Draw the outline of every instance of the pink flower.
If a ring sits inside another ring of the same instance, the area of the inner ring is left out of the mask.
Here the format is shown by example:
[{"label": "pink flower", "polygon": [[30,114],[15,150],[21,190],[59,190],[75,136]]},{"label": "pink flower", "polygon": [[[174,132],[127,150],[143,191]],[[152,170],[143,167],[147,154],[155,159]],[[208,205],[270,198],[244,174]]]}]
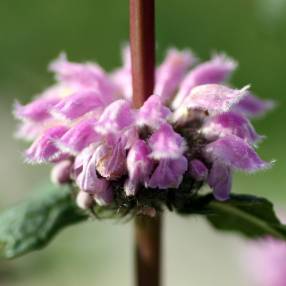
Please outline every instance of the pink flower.
[{"label": "pink flower", "polygon": [[50,110],[57,119],[57,117],[70,120],[74,120],[90,112],[95,112],[99,110],[103,110],[106,105],[103,99],[102,101],[102,96],[96,92],[92,91],[84,91],[82,92],[78,92],[69,96],[68,98],[64,98]]},{"label": "pink flower", "polygon": [[57,140],[56,141],[57,146],[61,149],[66,151],[72,154],[77,154],[85,148],[89,146],[90,144],[95,143],[95,142],[100,140],[100,136],[96,132],[94,128],[96,121],[93,119],[87,119],[80,122],[74,126],[69,129],[62,137]]},{"label": "pink flower", "polygon": [[28,150],[27,149],[25,156],[26,154],[27,161],[31,162],[32,163],[41,163],[51,161],[57,158],[61,153],[59,149],[55,144],[56,140],[60,138],[67,132],[68,128],[67,128],[63,126],[58,126],[46,130],[44,134],[40,136],[37,140],[35,140]]},{"label": "pink flower", "polygon": [[269,163],[267,163],[260,159],[256,153],[253,148],[252,148],[240,138],[236,136],[230,135],[219,139],[205,146],[205,151],[206,157],[210,158],[213,161],[218,161],[234,169],[242,170],[243,171],[252,172],[270,167]]},{"label": "pink flower", "polygon": [[[243,266],[250,279],[252,280],[255,286],[285,286],[286,276],[285,270],[286,268],[286,242],[269,236],[262,239],[247,242],[243,257]],[[285,217],[283,214],[281,217],[283,222],[285,223]]]},{"label": "pink flower", "polygon": [[109,180],[115,180],[123,176],[127,172],[126,161],[126,152],[124,142],[119,137],[118,140],[114,142],[114,145],[103,143],[102,145],[98,146],[94,153],[95,157],[95,168],[101,176]]},{"label": "pink flower", "polygon": [[73,166],[73,162],[70,160],[62,160],[54,166],[51,172],[51,180],[54,184],[61,185],[68,183],[72,179],[71,177]]},{"label": "pink flower", "polygon": [[123,66],[115,70],[111,75],[111,79],[117,88],[119,93],[121,93],[122,97],[129,100],[132,100],[132,87],[131,66],[131,58],[130,47],[125,45],[122,51],[122,58]]},{"label": "pink flower", "polygon": [[233,109],[238,112],[243,114],[248,117],[257,117],[261,116],[271,109],[275,106],[274,102],[270,100],[262,100],[255,96],[250,93],[249,93],[236,105],[235,105]]},{"label": "pink flower", "polygon": [[174,95],[175,90],[179,85],[186,73],[189,68],[195,61],[194,56],[188,51],[184,51],[180,52],[175,49],[170,49],[163,63],[159,67],[157,71],[156,78],[156,83],[154,93],[160,96],[163,102],[168,102]]},{"label": "pink flower", "polygon": [[232,112],[226,112],[209,118],[204,125],[202,129],[203,134],[205,135],[207,139],[212,140],[229,135],[234,135],[242,139],[249,144],[254,144],[263,138],[257,134],[254,129],[249,120],[242,115],[238,113]]},{"label": "pink flower", "polygon": [[160,128],[161,124],[168,122],[167,121],[168,117],[172,114],[171,110],[162,103],[161,98],[155,95],[151,95],[145,102],[143,106],[139,109],[137,117],[137,125],[141,127],[146,125],[154,129]]},{"label": "pink flower", "polygon": [[202,161],[197,159],[192,159],[194,160],[191,160],[189,168],[190,170],[190,174],[195,180],[199,181],[203,181],[207,179],[208,172],[208,168],[207,167]]},{"label": "pink flower", "polygon": [[130,149],[128,153],[127,160],[127,166],[129,178],[125,185],[125,193],[128,195],[135,195],[139,184],[146,186],[150,175],[153,169],[154,163],[150,158],[151,148],[142,140],[137,140],[134,144]]},{"label": "pink flower", "polygon": [[177,159],[163,159],[159,161],[159,164],[153,173],[148,183],[148,186],[152,188],[164,189],[173,188],[178,188],[180,185],[182,181],[184,173],[187,171],[188,165],[187,159],[183,156],[182,156]]},{"label": "pink flower", "polygon": [[176,159],[181,157],[186,149],[186,143],[183,137],[179,134],[173,130],[172,126],[168,124],[164,124],[156,131],[152,135],[149,140],[149,144],[152,149],[151,157],[158,160],[163,159]]},{"label": "pink flower", "polygon": [[188,108],[197,109],[203,110],[208,112],[209,114],[214,115],[229,111],[231,107],[238,103],[242,98],[246,95],[248,86],[243,88],[244,89],[238,90],[232,89],[222,85],[214,84],[207,84],[205,85],[201,85],[194,88],[186,98],[184,103]]},{"label": "pink flower", "polygon": [[96,153],[95,153],[90,157],[88,156],[83,160],[82,165],[83,163],[81,172],[77,175],[76,182],[81,190],[94,195],[95,194],[100,194],[105,192],[110,188],[109,183],[105,180],[98,177],[96,170]]},{"label": "pink flower", "polygon": [[96,64],[69,62],[63,54],[49,68],[56,74],[56,84],[35,98],[32,102],[25,105],[16,104],[14,114],[21,121],[17,135],[33,142],[25,154],[27,161],[33,163],[53,163],[52,179],[55,183],[76,185],[79,191],[76,201],[81,208],[91,208],[93,204],[104,205],[118,202],[118,197],[130,200],[146,189],[155,190],[177,189],[191,177],[192,181],[207,184],[212,188],[216,199],[223,200],[228,198],[231,190],[232,174],[235,169],[251,172],[269,167],[269,163],[262,161],[252,146],[261,138],[255,131],[249,120],[245,116],[259,115],[270,108],[270,102],[261,101],[249,94],[248,88],[234,89],[225,83],[237,65],[233,60],[223,55],[214,56],[210,61],[198,65],[190,70],[197,60],[189,51],[170,50],[162,64],[157,68],[154,92],[138,110],[132,107],[132,86],[130,52],[129,47],[125,47],[123,53],[123,66],[109,74]]},{"label": "pink flower", "polygon": [[232,178],[231,167],[222,163],[223,162],[215,161],[214,162],[209,172],[208,181],[209,186],[213,189],[213,191],[214,197],[218,200],[223,201],[228,199],[230,194],[232,183]]},{"label": "pink flower", "polygon": [[23,106],[18,103],[16,103],[15,108],[15,116],[20,119],[29,120],[35,122],[42,122],[46,120],[51,116],[49,111],[52,108],[60,101],[60,99],[56,97],[52,98],[39,98],[24,106]]},{"label": "pink flower", "polygon": [[134,115],[134,111],[131,109],[131,105],[128,101],[120,99],[120,100],[115,101],[106,107],[106,108],[101,115],[96,125],[96,131],[104,135],[111,133],[115,133],[120,132],[124,129],[128,128],[129,127],[133,124],[135,119]]},{"label": "pink flower", "polygon": [[175,98],[172,104],[173,108],[178,108],[183,103],[185,99],[192,90],[195,87],[200,85],[217,83],[215,84],[223,83],[231,74],[235,69],[237,64],[233,59],[229,58],[224,55],[216,55],[209,61],[201,64],[196,67],[187,74],[180,86],[178,93]]},{"label": "pink flower", "polygon": [[103,95],[104,93],[104,98],[110,100],[113,96],[116,90],[116,89],[112,82],[104,71],[99,65],[92,63],[88,63],[82,64],[69,62],[67,59],[65,54],[61,54],[58,59],[51,63],[49,68],[51,71],[56,73],[56,78],[59,82],[64,83],[82,89],[94,90]]}]

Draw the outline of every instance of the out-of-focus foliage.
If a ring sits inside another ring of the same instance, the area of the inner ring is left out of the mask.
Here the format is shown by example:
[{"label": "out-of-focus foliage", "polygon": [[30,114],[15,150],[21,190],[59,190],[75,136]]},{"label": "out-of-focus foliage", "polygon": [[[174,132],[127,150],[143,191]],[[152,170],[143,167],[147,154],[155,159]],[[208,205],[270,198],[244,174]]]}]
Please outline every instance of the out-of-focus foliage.
[{"label": "out-of-focus foliage", "polygon": [[12,258],[34,250],[40,249],[50,242],[50,241],[60,230],[69,225],[84,221],[87,217],[75,204],[72,198],[70,189],[66,188],[58,189],[54,187],[50,187],[36,195],[31,199],[24,202],[18,206],[12,208],[5,211],[0,214],[0,255],[8,258]]},{"label": "out-of-focus foliage", "polygon": [[177,205],[177,211],[181,214],[201,214],[205,215],[207,219],[217,230],[224,231],[234,231],[244,235],[250,238],[257,238],[270,235],[279,239],[286,239],[286,226],[282,225],[275,213],[271,202],[263,198],[247,195],[231,195],[231,198],[225,202],[216,201],[211,194],[199,197],[194,201],[187,201],[182,205]]}]

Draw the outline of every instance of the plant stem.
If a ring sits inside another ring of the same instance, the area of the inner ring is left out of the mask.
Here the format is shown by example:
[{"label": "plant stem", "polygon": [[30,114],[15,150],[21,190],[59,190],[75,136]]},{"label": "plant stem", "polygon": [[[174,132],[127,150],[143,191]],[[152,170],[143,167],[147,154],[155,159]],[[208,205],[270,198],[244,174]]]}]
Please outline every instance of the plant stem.
[{"label": "plant stem", "polygon": [[140,216],[136,217],[135,222],[135,229],[136,251],[136,286],[159,286],[161,283],[161,276],[160,278],[161,268],[161,216],[159,215],[153,219],[147,216]]},{"label": "plant stem", "polygon": [[133,97],[133,104],[135,108],[139,108],[150,95],[152,95],[154,86],[155,46],[155,5],[154,0],[130,0],[130,37],[131,51],[132,73]]},{"label": "plant stem", "polygon": [[[155,0],[130,0],[130,37],[131,51],[132,73],[133,99],[133,107],[140,108],[148,97],[153,94],[154,85],[155,63]],[[151,218],[147,216],[137,216],[135,221],[136,269],[136,286],[160,286],[161,250],[161,218],[159,215],[155,218]]]}]

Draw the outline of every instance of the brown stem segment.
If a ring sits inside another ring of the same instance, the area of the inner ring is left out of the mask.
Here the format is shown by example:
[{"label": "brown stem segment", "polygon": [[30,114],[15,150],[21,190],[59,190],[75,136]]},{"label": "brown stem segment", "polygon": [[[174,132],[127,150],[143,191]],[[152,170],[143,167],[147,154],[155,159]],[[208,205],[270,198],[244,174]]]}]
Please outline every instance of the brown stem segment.
[{"label": "brown stem segment", "polygon": [[143,105],[144,101],[153,93],[154,84],[155,58],[155,5],[154,0],[130,0],[130,40],[131,50],[132,72],[133,100],[133,104],[136,109]]},{"label": "brown stem segment", "polygon": [[135,220],[135,229],[136,251],[136,286],[157,286],[161,285],[161,279],[160,275],[161,271],[160,266],[161,268],[161,216],[159,215],[153,219],[147,216],[138,216]]},{"label": "brown stem segment", "polygon": [[[155,63],[155,0],[130,0],[130,38],[131,52],[132,74],[133,100],[133,107],[140,108],[148,97],[153,93],[154,85]],[[146,216],[137,216],[135,220],[136,268],[136,286],[160,286],[161,246],[161,220],[160,216],[153,218]]]}]

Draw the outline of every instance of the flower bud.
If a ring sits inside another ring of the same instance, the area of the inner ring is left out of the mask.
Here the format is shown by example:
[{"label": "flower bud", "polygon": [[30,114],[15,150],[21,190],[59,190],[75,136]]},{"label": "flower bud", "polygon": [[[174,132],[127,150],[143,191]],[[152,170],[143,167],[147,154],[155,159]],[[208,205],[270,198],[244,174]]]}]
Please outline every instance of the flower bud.
[{"label": "flower bud", "polygon": [[51,180],[54,184],[58,185],[62,185],[68,183],[71,179],[71,170],[72,172],[73,163],[69,160],[65,160],[56,164],[53,168],[51,172]]},{"label": "flower bud", "polygon": [[91,207],[93,203],[93,199],[91,195],[86,192],[82,191],[80,191],[77,195],[76,199],[76,203],[78,207],[85,210],[90,208]]}]

